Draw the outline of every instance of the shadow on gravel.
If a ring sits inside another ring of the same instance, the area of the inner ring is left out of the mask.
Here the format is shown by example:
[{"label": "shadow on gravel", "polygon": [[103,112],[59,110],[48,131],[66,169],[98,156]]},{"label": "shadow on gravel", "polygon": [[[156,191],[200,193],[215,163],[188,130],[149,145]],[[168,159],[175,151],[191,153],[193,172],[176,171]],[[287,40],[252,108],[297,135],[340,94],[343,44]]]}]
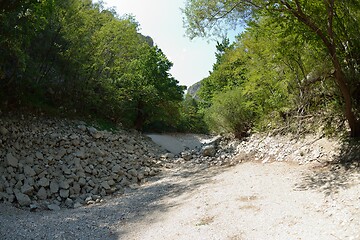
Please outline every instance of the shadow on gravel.
[{"label": "shadow on gravel", "polygon": [[339,190],[348,188],[352,186],[355,182],[360,180],[360,140],[347,139],[343,141],[338,155],[335,156],[333,161],[330,161],[321,166],[313,169],[314,171],[305,173],[300,184],[297,184],[295,189],[300,191],[303,190],[317,190],[322,192],[326,195],[330,195],[339,191]]},{"label": "shadow on gravel", "polygon": [[[169,199],[177,197],[185,193],[190,193],[203,184],[211,181],[211,178],[223,170],[219,168],[189,168],[176,172],[172,173],[170,177],[164,176],[158,176],[151,180],[151,182],[133,190],[129,190],[122,196],[108,198],[104,204],[92,205],[75,209],[63,209],[59,212],[44,211],[31,213],[32,212],[13,209],[17,213],[1,214],[0,216],[0,239],[33,239],[65,239],[69,240],[82,239],[86,240],[91,239],[108,240],[123,239],[124,234],[128,231],[138,231],[138,229],[132,228],[131,224],[146,219],[148,223],[159,221],[162,219],[156,219],[157,213],[163,213],[176,206],[171,203],[167,204],[160,200],[165,198]],[[7,222],[11,224],[1,224],[3,222]]]}]

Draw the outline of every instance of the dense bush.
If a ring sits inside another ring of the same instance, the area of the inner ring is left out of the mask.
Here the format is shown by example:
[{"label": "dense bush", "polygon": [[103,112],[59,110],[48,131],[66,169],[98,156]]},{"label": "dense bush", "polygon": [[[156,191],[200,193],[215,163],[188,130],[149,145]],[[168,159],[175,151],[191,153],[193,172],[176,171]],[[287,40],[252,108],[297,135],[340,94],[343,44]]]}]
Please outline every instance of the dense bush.
[{"label": "dense bush", "polygon": [[246,136],[253,125],[256,119],[256,115],[254,111],[254,107],[252,102],[247,99],[238,89],[234,89],[229,91],[221,93],[217,95],[213,98],[211,107],[205,110],[205,120],[211,130],[220,133],[233,133],[236,137],[240,138]]}]

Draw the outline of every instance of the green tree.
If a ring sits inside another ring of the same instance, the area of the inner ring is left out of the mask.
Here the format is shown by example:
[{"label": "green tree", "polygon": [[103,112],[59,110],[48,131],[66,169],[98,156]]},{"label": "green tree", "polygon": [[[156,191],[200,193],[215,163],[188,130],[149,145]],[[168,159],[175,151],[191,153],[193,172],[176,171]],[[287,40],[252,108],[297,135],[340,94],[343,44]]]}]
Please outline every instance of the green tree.
[{"label": "green tree", "polygon": [[204,120],[204,113],[199,106],[199,105],[196,99],[194,99],[191,95],[187,94],[186,94],[181,104],[180,111],[180,118],[177,126],[177,130],[181,132],[200,133],[207,133],[208,131],[207,125]]},{"label": "green tree", "polygon": [[178,85],[178,81],[173,78],[170,74],[169,71],[172,66],[172,64],[158,47],[152,47],[145,43],[140,51],[142,53],[138,58],[131,61],[127,70],[117,81],[117,85],[122,92],[122,95],[129,100],[129,110],[134,127],[139,130],[143,129],[144,125],[150,125],[155,122],[161,122],[164,124],[171,125],[171,121],[179,114],[179,104],[182,100],[182,98],[185,87]]},{"label": "green tree", "polygon": [[[345,34],[348,33],[358,32],[359,28],[358,20],[359,8],[357,1],[343,1],[327,0],[307,1],[297,0],[293,1],[287,0],[279,0],[263,1],[259,0],[245,1],[220,1],[188,0],[184,12],[186,16],[186,25],[189,37],[202,36],[206,36],[209,34],[218,34],[220,30],[227,26],[235,26],[247,20],[255,20],[260,16],[269,16],[275,19],[279,22],[285,22],[293,26],[296,34],[302,28],[302,34],[306,35],[314,41],[320,42],[324,50],[329,55],[334,71],[335,79],[339,90],[344,101],[344,114],[351,130],[351,136],[356,137],[360,137],[360,123],[356,106],[354,106],[354,97],[352,93],[354,83],[346,75],[345,70],[349,65],[344,57],[341,46],[346,47],[347,42],[355,42],[357,41]],[[349,19],[352,21],[347,22],[343,19]]]}]

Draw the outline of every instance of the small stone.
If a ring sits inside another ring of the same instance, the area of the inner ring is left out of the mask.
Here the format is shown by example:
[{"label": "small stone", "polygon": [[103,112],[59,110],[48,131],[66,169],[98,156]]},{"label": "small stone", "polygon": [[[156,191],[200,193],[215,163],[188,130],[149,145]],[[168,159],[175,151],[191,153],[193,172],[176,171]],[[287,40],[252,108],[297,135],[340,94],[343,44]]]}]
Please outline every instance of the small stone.
[{"label": "small stone", "polygon": [[36,175],[35,169],[34,171],[30,166],[26,165],[25,167],[24,165],[24,173],[28,176],[32,177]]},{"label": "small stone", "polygon": [[73,200],[69,198],[68,197],[65,201],[65,205],[69,208],[72,208],[74,203],[73,204]]},{"label": "small stone", "polygon": [[136,177],[138,174],[139,173],[135,170],[137,169],[130,169],[128,172],[129,174]]},{"label": "small stone", "polygon": [[73,207],[76,208],[82,207],[82,204],[78,202],[76,202]]},{"label": "small stone", "polygon": [[81,190],[80,184],[76,182],[74,184],[73,182],[73,187],[70,188],[71,192],[74,194],[79,194]]},{"label": "small stone", "polygon": [[82,130],[80,131],[85,131],[86,130],[86,126],[84,125],[78,125],[78,129]]},{"label": "small stone", "polygon": [[46,206],[48,207],[48,209],[52,211],[60,211],[61,210],[60,206],[59,206],[55,204],[50,204]]},{"label": "small stone", "polygon": [[89,205],[95,204],[95,201],[91,200],[90,200],[86,202],[88,206]]},{"label": "small stone", "polygon": [[109,190],[110,188],[110,186],[107,181],[103,181],[101,184],[101,185],[104,189]]},{"label": "small stone", "polygon": [[35,189],[31,186],[27,184],[24,184],[21,188],[21,192],[24,194],[31,194],[34,190]]},{"label": "small stone", "polygon": [[81,159],[84,159],[86,156],[84,150],[80,150],[76,152],[75,151],[75,156]]},{"label": "small stone", "polygon": [[45,200],[47,197],[47,193],[45,188],[43,187],[41,187],[37,193],[37,197],[42,200]]},{"label": "small stone", "polygon": [[95,147],[94,146],[93,151],[97,156],[104,157],[106,155],[102,150],[97,147]]},{"label": "small stone", "polygon": [[24,194],[20,192],[16,192],[15,195],[16,198],[20,206],[29,206],[31,204],[31,200],[28,195]]},{"label": "small stone", "polygon": [[59,187],[62,189],[69,189],[70,186],[68,182],[67,181],[63,181],[59,183]]},{"label": "small stone", "polygon": [[71,174],[71,170],[66,166],[62,166],[62,172],[63,170],[64,174],[69,175]]},{"label": "small stone", "polygon": [[86,182],[85,178],[80,178],[78,182],[80,185],[80,186],[84,186],[86,183]]},{"label": "small stone", "polygon": [[34,210],[38,209],[38,205],[36,204],[30,204],[30,211],[36,211]]},{"label": "small stone", "polygon": [[115,185],[115,181],[113,180],[109,180],[107,181],[109,185],[110,186],[111,186]]},{"label": "small stone", "polygon": [[64,198],[68,198],[69,196],[69,190],[61,189],[60,191],[60,195],[59,193],[60,197]]},{"label": "small stone", "polygon": [[0,129],[0,133],[3,135],[7,135],[9,132],[5,127],[1,126]]},{"label": "small stone", "polygon": [[166,159],[171,159],[175,157],[175,155],[171,153],[167,153],[163,155],[160,157]]},{"label": "small stone", "polygon": [[94,139],[98,139],[100,138],[104,135],[103,134],[93,127],[89,127],[91,128],[88,128],[88,130],[92,137],[96,138]]},{"label": "small stone", "polygon": [[92,196],[89,196],[85,198],[85,202],[87,202],[91,200],[92,200]]},{"label": "small stone", "polygon": [[49,180],[46,178],[45,177],[41,178],[38,182],[38,185],[44,187],[50,186],[49,185]]},{"label": "small stone", "polygon": [[216,153],[216,151],[215,146],[211,145],[209,145],[202,148],[202,155],[205,156],[214,157]]},{"label": "small stone", "polygon": [[34,164],[34,158],[30,156],[28,156],[28,158],[27,156],[25,160],[26,162],[27,163],[31,165]]},{"label": "small stone", "polygon": [[50,186],[50,192],[53,194],[58,192],[59,190],[59,184],[57,182],[53,181],[51,181]]},{"label": "small stone", "polygon": [[182,158],[186,161],[188,161],[192,159],[192,154],[190,152],[186,151],[181,153]]},{"label": "small stone", "polygon": [[14,157],[11,153],[8,153],[6,156],[7,164],[13,167],[18,167],[18,159]]},{"label": "small stone", "polygon": [[121,169],[122,169],[120,165],[117,164],[112,167],[112,171],[113,173],[117,173],[121,171]]},{"label": "small stone", "polygon": [[38,151],[37,151],[35,155],[39,160],[44,160],[44,157],[42,153]]}]

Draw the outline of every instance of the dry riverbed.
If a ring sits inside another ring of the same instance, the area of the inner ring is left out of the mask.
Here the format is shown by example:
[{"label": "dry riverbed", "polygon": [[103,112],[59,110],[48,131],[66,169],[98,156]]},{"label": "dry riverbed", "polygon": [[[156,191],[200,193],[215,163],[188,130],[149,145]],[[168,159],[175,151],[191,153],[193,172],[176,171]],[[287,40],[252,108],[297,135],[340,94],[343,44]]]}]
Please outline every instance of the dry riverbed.
[{"label": "dry riverbed", "polygon": [[136,189],[128,189],[124,195],[106,198],[104,202],[75,209],[65,209],[56,212],[48,211],[31,212],[0,204],[0,239],[152,239],[304,239],[360,239],[360,177],[357,168],[347,169],[340,165],[326,165],[315,162],[304,165],[281,162],[263,163],[248,161],[233,167],[208,167],[191,163],[172,165],[150,181]]}]

